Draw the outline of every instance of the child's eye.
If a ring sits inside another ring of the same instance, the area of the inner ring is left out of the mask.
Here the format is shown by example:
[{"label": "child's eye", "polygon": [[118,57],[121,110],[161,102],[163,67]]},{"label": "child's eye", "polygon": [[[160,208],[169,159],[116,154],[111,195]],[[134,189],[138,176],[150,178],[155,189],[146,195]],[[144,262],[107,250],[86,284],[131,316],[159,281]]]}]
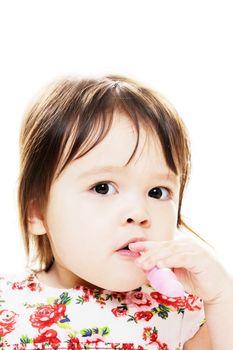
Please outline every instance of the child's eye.
[{"label": "child's eye", "polygon": [[152,189],[148,192],[149,196],[157,199],[166,200],[170,198],[171,196],[171,190],[167,189],[169,188],[161,187],[156,187]]},{"label": "child's eye", "polygon": [[107,195],[116,193],[116,190],[114,186],[108,183],[100,183],[91,188],[91,190],[99,194],[104,195],[109,194]]}]

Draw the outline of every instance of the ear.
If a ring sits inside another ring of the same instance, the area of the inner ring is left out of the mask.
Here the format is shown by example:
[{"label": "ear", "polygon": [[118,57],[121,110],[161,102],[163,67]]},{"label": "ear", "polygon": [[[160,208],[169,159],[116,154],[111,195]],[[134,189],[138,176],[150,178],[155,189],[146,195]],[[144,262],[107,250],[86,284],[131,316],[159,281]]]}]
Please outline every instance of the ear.
[{"label": "ear", "polygon": [[36,235],[41,235],[46,234],[46,229],[44,224],[43,217],[40,212],[36,204],[36,201],[34,200],[33,199],[30,203],[28,211],[28,225],[30,233]]}]

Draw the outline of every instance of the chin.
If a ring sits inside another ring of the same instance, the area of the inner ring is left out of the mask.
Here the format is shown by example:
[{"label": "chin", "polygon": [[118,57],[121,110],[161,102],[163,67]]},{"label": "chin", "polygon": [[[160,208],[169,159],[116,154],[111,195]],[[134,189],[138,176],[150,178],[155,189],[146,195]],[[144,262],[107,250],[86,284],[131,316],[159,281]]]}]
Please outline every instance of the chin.
[{"label": "chin", "polygon": [[122,276],[122,275],[113,279],[112,276],[108,280],[102,281],[99,284],[100,288],[102,288],[110,291],[121,292],[126,292],[134,290],[140,287],[144,284],[148,283],[148,281],[144,273],[142,273],[137,276],[132,276],[132,275],[127,278],[124,278],[127,276]]}]

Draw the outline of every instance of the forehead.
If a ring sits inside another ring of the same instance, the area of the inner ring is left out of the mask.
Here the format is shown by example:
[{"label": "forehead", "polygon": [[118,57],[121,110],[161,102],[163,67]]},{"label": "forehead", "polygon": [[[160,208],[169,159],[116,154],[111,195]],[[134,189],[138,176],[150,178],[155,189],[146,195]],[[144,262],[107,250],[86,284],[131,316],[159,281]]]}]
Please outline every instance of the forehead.
[{"label": "forehead", "polygon": [[[123,114],[118,113],[114,116],[112,125],[109,131],[103,140],[94,148],[89,152],[90,157],[93,157],[98,154],[98,161],[101,161],[105,159],[114,160],[116,161],[121,158],[124,165],[127,164],[133,153],[136,147],[136,149],[132,162],[132,163],[136,163],[140,158],[142,153],[145,152],[149,155],[151,153],[156,150],[157,153],[162,156],[162,151],[158,137],[155,133],[146,129],[141,125],[139,125],[139,135],[131,120]],[[117,157],[118,154],[120,157]]]},{"label": "forehead", "polygon": [[[171,172],[166,163],[158,136],[151,128],[145,128],[141,123],[139,130],[139,139],[138,137],[136,128],[130,119],[123,113],[115,112],[110,130],[109,131],[103,140],[94,147],[86,154],[80,158],[76,156],[68,167],[72,167],[76,164],[75,171],[91,172],[91,169],[102,168],[108,169],[112,168],[121,168],[127,165],[130,167],[137,166],[142,173],[143,174],[145,168],[154,168],[157,172],[165,174],[170,174]],[[136,146],[136,151],[130,162],[129,161],[135,149]],[[64,152],[64,156],[67,151],[66,149]],[[69,143],[67,149],[71,146]]]}]

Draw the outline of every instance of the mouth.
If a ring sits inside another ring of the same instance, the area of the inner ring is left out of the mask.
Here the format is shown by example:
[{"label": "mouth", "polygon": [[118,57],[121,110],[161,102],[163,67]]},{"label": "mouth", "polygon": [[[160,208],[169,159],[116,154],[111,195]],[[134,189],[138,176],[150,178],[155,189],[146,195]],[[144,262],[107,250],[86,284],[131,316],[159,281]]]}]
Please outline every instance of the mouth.
[{"label": "mouth", "polygon": [[122,256],[124,256],[134,258],[140,257],[142,255],[138,252],[134,252],[129,249],[129,245],[130,243],[134,243],[140,241],[145,241],[145,239],[143,238],[134,238],[136,239],[131,239],[118,249],[115,251]]},{"label": "mouth", "polygon": [[140,253],[131,251],[128,247],[124,247],[126,248],[122,248],[116,251],[119,255],[128,257],[135,258],[140,257]]}]

